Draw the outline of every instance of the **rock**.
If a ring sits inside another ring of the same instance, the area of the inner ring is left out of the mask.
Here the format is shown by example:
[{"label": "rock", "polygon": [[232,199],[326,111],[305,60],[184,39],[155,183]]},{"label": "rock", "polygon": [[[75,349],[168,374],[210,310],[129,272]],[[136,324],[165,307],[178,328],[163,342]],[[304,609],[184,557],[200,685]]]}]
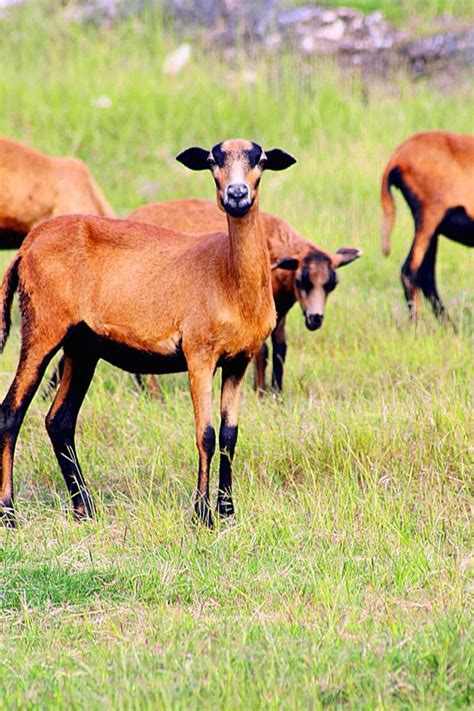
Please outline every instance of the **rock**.
[{"label": "rock", "polygon": [[321,17],[321,22],[325,24],[330,24],[334,22],[338,19],[338,15],[337,11],[333,10],[324,10],[321,12],[320,19]]},{"label": "rock", "polygon": [[300,50],[305,54],[313,54],[316,50],[316,43],[313,37],[309,35],[304,36],[299,45]]},{"label": "rock", "polygon": [[[385,73],[388,67],[407,67],[415,77],[448,66],[472,66],[474,62],[474,30],[470,29],[443,32],[430,37],[412,40],[388,23],[380,11],[367,14],[350,7],[330,7],[314,4],[289,8],[287,0],[164,0],[63,0],[65,16],[74,21],[109,25],[128,15],[141,12],[146,8],[160,8],[166,21],[172,23],[176,33],[184,33],[188,39],[193,34],[207,45],[218,46],[222,57],[234,61],[242,46],[251,57],[263,51],[276,52],[287,45],[304,54],[333,53],[343,64],[355,64],[366,70]],[[170,74],[178,74],[190,59],[190,45],[182,45],[165,59],[163,71]],[[26,0],[0,0],[0,18],[6,9]]]},{"label": "rock", "polygon": [[175,50],[166,56],[163,62],[163,73],[169,75],[177,75],[190,60],[192,51],[190,44],[185,43],[181,45]]},{"label": "rock", "polygon": [[285,11],[279,13],[278,18],[278,24],[283,27],[293,26],[299,24],[318,20],[322,14],[320,9],[307,7],[299,7]]},{"label": "rock", "polygon": [[441,68],[446,68],[450,63],[465,67],[474,65],[474,29],[461,32],[441,34],[406,42],[399,49],[400,54],[408,63],[410,69],[415,76],[425,75]]},{"label": "rock", "polygon": [[333,42],[339,42],[344,36],[346,29],[346,24],[340,19],[336,19],[333,23],[324,25],[323,27],[315,32],[314,35],[317,39],[322,39],[327,40]]}]

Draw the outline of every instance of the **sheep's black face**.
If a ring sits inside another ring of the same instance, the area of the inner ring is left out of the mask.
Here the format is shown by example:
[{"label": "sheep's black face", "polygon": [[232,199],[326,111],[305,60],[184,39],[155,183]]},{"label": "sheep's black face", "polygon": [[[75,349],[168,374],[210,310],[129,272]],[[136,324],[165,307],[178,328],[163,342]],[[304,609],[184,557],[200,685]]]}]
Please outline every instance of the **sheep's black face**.
[{"label": "sheep's black face", "polygon": [[243,217],[257,204],[258,188],[262,174],[265,169],[276,170],[283,170],[295,162],[294,157],[279,149],[274,149],[266,153],[258,144],[242,139],[233,139],[217,144],[209,151],[199,148],[190,148],[178,155],[177,159],[189,168],[196,170],[210,169],[216,184],[218,206],[232,217]]}]

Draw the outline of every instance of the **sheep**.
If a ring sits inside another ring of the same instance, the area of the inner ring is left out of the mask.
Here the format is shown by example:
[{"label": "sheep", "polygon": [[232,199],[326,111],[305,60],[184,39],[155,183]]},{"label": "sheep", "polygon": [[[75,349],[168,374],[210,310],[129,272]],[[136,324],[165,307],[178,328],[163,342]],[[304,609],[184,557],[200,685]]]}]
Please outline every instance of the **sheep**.
[{"label": "sheep", "polygon": [[222,518],[233,514],[231,467],[237,438],[237,419],[240,393],[246,367],[274,327],[276,317],[271,288],[270,259],[259,216],[258,186],[264,170],[284,170],[296,161],[291,155],[277,148],[266,152],[257,144],[240,138],[216,144],[210,151],[193,146],[176,156],[179,161],[192,170],[209,170],[214,178],[218,203],[227,215],[228,231],[205,234],[202,239],[141,223],[82,215],[62,216],[43,222],[32,230],[4,275],[0,295],[0,353],[8,336],[13,292],[19,291],[22,343],[17,373],[0,408],[0,509],[7,525],[15,526],[12,472],[15,443],[27,408],[53,355],[63,348],[64,364],[60,385],[46,419],[47,430],[72,500],[75,518],[93,515],[93,505],[78,463],[74,438],[77,416],[100,358],[130,372],[161,373],[188,371],[193,406],[199,463],[195,511],[198,520],[213,527],[209,496],[209,472],[216,441],[211,419],[212,378],[217,367],[222,367],[221,422],[219,437],[220,463],[217,511]]},{"label": "sheep", "polygon": [[395,218],[395,203],[389,188],[394,185],[401,191],[411,210],[415,225],[415,233],[411,248],[401,270],[401,279],[411,318],[415,321],[419,318],[420,306],[419,288],[430,303],[437,318],[444,315],[444,307],[437,290],[435,274],[435,266],[439,234],[467,246],[474,247],[474,136],[457,134],[440,131],[432,131],[413,135],[396,149],[389,161],[383,174],[381,188],[381,199],[383,215],[382,236],[382,253],[387,256],[390,252],[390,238]]},{"label": "sheep", "polygon": [[18,248],[23,240],[33,227],[44,219],[63,214],[80,213],[111,217],[115,217],[114,213],[83,161],[73,158],[56,158],[50,157],[11,139],[0,137],[0,248]]},{"label": "sheep", "polygon": [[[282,392],[284,367],[287,348],[285,321],[287,314],[296,301],[300,303],[308,330],[316,330],[322,326],[327,296],[339,283],[334,270],[353,261],[361,256],[362,250],[355,248],[341,248],[336,255],[320,248],[298,234],[284,219],[265,213],[261,213],[261,223],[266,237],[272,265],[272,289],[277,312],[277,324],[271,335],[273,368],[272,377],[272,387],[275,393]],[[225,216],[212,201],[193,199],[177,200],[140,207],[128,215],[128,219],[180,230],[192,234],[196,234],[210,230],[226,230]],[[255,382],[258,393],[263,394],[266,389],[265,374],[269,349],[263,344],[255,360]],[[153,378],[149,380],[152,392],[156,394],[156,384]]]}]

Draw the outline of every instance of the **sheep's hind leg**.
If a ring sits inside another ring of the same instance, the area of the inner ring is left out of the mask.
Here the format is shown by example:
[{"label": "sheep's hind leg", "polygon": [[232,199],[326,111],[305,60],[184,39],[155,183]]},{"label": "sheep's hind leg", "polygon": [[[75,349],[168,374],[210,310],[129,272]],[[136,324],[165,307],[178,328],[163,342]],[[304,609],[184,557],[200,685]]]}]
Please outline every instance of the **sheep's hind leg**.
[{"label": "sheep's hind leg", "polygon": [[94,515],[94,509],[91,497],[86,487],[77,456],[75,444],[75,432],[78,414],[92,379],[97,363],[97,357],[66,354],[64,358],[63,372],[58,391],[46,419],[46,427],[57,459],[72,500],[74,516],[79,519]]}]

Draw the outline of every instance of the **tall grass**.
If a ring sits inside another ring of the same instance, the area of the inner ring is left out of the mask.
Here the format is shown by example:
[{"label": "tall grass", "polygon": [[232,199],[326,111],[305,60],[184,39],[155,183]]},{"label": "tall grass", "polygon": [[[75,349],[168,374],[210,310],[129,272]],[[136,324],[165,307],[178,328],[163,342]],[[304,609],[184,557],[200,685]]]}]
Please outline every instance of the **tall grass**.
[{"label": "tall grass", "polygon": [[[15,534],[0,530],[0,706],[7,708],[297,708],[452,708],[472,705],[472,602],[470,598],[472,434],[472,254],[443,239],[439,256],[440,290],[460,333],[438,326],[426,308],[418,334],[409,326],[397,272],[413,235],[407,207],[400,201],[393,256],[383,261],[379,252],[379,178],[391,150],[406,136],[421,129],[472,131],[474,89],[469,77],[458,77],[455,87],[441,92],[429,82],[409,83],[403,75],[362,90],[360,77],[343,75],[332,65],[286,56],[252,61],[241,55],[228,61],[196,48],[191,63],[176,78],[162,75],[162,57],[177,44],[151,15],[104,30],[66,25],[54,13],[46,19],[40,5],[31,4],[4,22],[0,55],[0,131],[53,154],[76,154],[87,161],[111,202],[122,214],[150,199],[213,195],[210,177],[185,173],[172,158],[182,148],[240,135],[295,152],[300,163],[285,174],[263,176],[262,206],[287,218],[299,231],[330,249],[356,244],[364,249],[363,259],[341,272],[341,283],[329,302],[325,326],[316,335],[306,331],[296,307],[289,318],[289,350],[285,397],[258,402],[248,382],[244,391],[235,473],[237,520],[211,533],[192,526],[191,505],[196,465],[192,412],[185,375],[161,378],[161,400],[155,404],[136,392],[129,377],[102,363],[83,408],[78,433],[80,458],[98,501],[98,520],[78,527],[68,518],[65,492],[42,422],[49,403],[36,396],[19,439],[15,471],[20,528]],[[18,332],[15,328],[0,367],[3,392],[11,381],[18,357]],[[97,97],[109,96],[111,109],[98,108]],[[3,268],[13,254],[2,253]]]}]

